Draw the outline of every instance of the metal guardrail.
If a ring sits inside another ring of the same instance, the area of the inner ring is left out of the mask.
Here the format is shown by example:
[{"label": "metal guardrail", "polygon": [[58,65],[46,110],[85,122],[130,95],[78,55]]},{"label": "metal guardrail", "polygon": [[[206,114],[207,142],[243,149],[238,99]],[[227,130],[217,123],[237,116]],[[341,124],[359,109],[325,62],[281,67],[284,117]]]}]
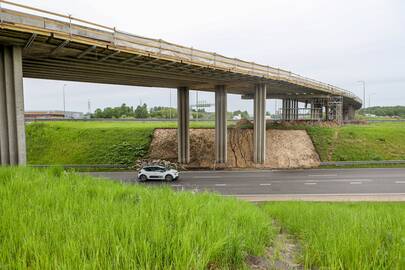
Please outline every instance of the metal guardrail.
[{"label": "metal guardrail", "polygon": [[[129,166],[125,165],[102,164],[71,164],[69,165],[29,165],[29,167],[38,168],[43,168],[62,167],[65,169],[133,169]],[[378,165],[401,164],[405,164],[405,160],[385,160],[381,161],[350,161],[328,162],[321,162],[320,165],[323,166],[334,166],[338,167],[340,166],[363,165]]]},{"label": "metal guardrail", "polygon": [[360,165],[375,165],[394,164],[405,164],[405,160],[383,160],[381,161],[349,161],[329,162],[321,162],[321,166],[341,166]]},{"label": "metal guardrail", "polygon": [[[312,79],[281,69],[233,58],[226,57],[217,53],[204,51],[171,43],[160,39],[153,39],[135,35],[118,30],[114,27],[110,27],[94,23],[68,15],[48,11],[4,0],[0,0],[0,4],[4,4],[50,16],[56,17],[58,20],[27,14],[30,29],[34,29],[51,31],[55,33],[66,35],[71,38],[77,36],[82,38],[97,39],[97,42],[107,42],[109,48],[114,48],[118,51],[127,51],[147,54],[149,56],[154,56],[164,58],[171,58],[171,60],[194,64],[201,66],[271,79],[284,81],[330,93],[334,95],[341,95],[352,99],[362,105],[362,100],[351,92],[341,88]],[[23,14],[21,13],[1,7],[0,13],[1,17],[1,24],[5,24],[8,20],[14,23],[22,23],[14,16]],[[85,32],[92,33],[87,35]],[[96,27],[91,28],[86,26]]]}]

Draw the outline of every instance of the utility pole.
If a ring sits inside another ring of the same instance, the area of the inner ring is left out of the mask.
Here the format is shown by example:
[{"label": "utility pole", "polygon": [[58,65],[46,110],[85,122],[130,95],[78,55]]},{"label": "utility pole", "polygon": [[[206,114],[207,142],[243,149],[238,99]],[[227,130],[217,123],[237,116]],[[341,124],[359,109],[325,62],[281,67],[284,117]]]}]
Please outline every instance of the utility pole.
[{"label": "utility pole", "polygon": [[65,83],[63,86],[63,104],[64,118],[66,118],[66,106],[65,93],[65,89],[67,85]]},{"label": "utility pole", "polygon": [[368,104],[370,108],[371,106],[371,97],[375,95],[377,93],[373,93],[369,94],[369,104]]},{"label": "utility pole", "polygon": [[363,108],[366,108],[366,82],[363,80],[361,80],[357,82],[362,83],[363,87]]},{"label": "utility pole", "polygon": [[172,89],[170,89],[170,96],[169,101],[170,99],[169,104],[169,116],[171,120],[172,118],[172,113],[171,109],[172,105]]}]

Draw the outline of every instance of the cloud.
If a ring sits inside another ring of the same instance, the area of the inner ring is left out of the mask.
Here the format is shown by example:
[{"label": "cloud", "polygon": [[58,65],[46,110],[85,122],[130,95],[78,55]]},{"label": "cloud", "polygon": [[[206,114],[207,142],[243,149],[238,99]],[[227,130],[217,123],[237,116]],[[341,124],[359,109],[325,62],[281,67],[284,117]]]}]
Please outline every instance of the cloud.
[{"label": "cloud", "polygon": [[[309,0],[275,0],[225,1],[210,0],[202,1],[177,0],[167,1],[143,1],[117,0],[113,4],[106,0],[93,1],[87,0],[56,1],[20,0],[20,3],[68,14],[102,24],[113,26],[125,31],[154,38],[162,38],[169,41],[230,56],[290,70],[296,73],[349,89],[361,96],[361,86],[355,82],[362,79],[367,81],[368,90],[378,93],[372,97],[377,105],[404,104],[405,98],[405,83],[402,79],[405,68],[405,19],[403,15],[405,4],[398,0],[379,1],[375,0],[341,1]],[[73,110],[87,111],[87,100],[92,99],[93,108],[98,107],[119,105],[123,102],[136,105],[140,99],[153,105],[165,105],[168,89],[156,89],[105,85],[69,83],[69,104]],[[29,80],[25,79],[26,109],[54,109],[61,106],[59,93],[63,82]],[[252,109],[249,101],[242,101],[237,97],[230,97],[230,108]],[[211,93],[206,96],[207,101],[213,102],[214,97]]]}]

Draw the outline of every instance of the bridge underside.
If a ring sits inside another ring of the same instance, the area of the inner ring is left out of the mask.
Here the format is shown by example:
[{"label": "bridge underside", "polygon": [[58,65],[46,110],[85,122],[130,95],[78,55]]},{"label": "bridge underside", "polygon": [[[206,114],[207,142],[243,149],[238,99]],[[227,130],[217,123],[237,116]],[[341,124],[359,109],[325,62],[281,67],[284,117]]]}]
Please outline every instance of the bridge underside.
[{"label": "bridge underside", "polygon": [[[2,35],[1,43],[7,45],[0,45],[1,74],[3,83],[0,88],[0,101],[2,105],[0,112],[0,135],[1,165],[8,165],[25,164],[26,160],[24,121],[23,116],[23,93],[22,80],[23,76],[29,78],[50,79],[112,84],[165,87],[178,88],[178,108],[179,112],[178,125],[178,150],[180,163],[188,163],[190,159],[189,152],[189,89],[208,91],[214,91],[216,95],[216,158],[218,163],[227,163],[226,98],[227,93],[242,94],[244,99],[254,98],[254,159],[257,164],[265,163],[265,115],[266,111],[265,100],[269,98],[283,98],[283,120],[290,120],[298,119],[298,101],[304,102],[320,100],[320,96],[324,101],[328,96],[322,96],[314,90],[310,93],[305,93],[308,89],[287,84],[283,82],[273,82],[269,80],[247,78],[242,75],[237,76],[220,71],[199,69],[187,66],[181,63],[174,63],[141,56],[129,57],[114,55],[106,49],[102,51],[83,46],[81,51],[74,46],[66,49],[67,45],[61,46],[64,42],[49,38],[45,41],[40,39],[35,42],[21,44],[14,41],[17,45],[9,46]],[[325,104],[312,103],[314,121],[323,119],[320,112],[314,113]],[[354,113],[354,106],[347,105],[345,111]]]},{"label": "bridge underside", "polygon": [[[311,118],[337,120],[353,118],[355,110],[361,108],[361,103],[357,97],[342,89],[297,75],[290,72],[236,59],[228,58],[217,54],[124,33],[111,28],[107,31],[76,24],[62,21],[6,9],[0,10],[1,19],[0,36],[0,149],[2,165],[25,164],[24,108],[22,78],[31,78],[152,87],[171,88],[178,88],[178,147],[179,163],[189,163],[189,89],[215,92],[216,114],[216,159],[218,163],[226,163],[227,127],[226,129],[227,94],[238,94],[245,98],[254,100],[254,160],[258,163],[265,163],[266,105],[266,98],[274,98],[283,99],[282,115],[284,120],[299,119],[298,103],[310,104]],[[331,108],[330,101],[340,97],[341,103]],[[102,26],[85,22],[91,25]]]}]

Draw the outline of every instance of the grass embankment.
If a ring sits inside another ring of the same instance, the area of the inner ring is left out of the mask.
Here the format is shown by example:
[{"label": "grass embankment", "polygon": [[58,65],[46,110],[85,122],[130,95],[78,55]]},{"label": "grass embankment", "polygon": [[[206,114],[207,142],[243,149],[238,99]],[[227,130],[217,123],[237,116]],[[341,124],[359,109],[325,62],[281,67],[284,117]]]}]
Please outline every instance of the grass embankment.
[{"label": "grass embankment", "polygon": [[[27,125],[27,138],[28,158],[29,164],[111,164],[132,165],[136,159],[144,157],[149,148],[154,128],[176,128],[177,122],[46,122],[44,123],[32,123]],[[405,123],[375,123],[366,125],[347,125],[339,127],[299,126],[269,126],[268,128],[306,129],[311,137],[322,161],[358,161],[381,160],[405,160]],[[214,128],[214,122],[201,122],[191,122],[191,128]],[[396,165],[393,167],[401,167],[405,165]]]},{"label": "grass embankment", "polygon": [[347,125],[339,127],[308,127],[307,130],[313,141],[316,149],[319,154],[322,161],[359,161],[382,160],[405,160],[405,123],[374,123],[366,125]]},{"label": "grass embankment", "polygon": [[9,269],[195,269],[241,269],[246,267],[244,262],[247,254],[260,254],[270,239],[272,233],[268,217],[258,208],[251,204],[211,194],[194,194],[187,192],[176,193],[167,188],[153,188],[125,185],[67,173],[57,170],[37,170],[25,168],[0,168],[0,268]]},{"label": "grass embankment", "polygon": [[[27,152],[29,164],[110,164],[133,165],[135,160],[144,156],[148,151],[154,129],[157,128],[177,128],[177,122],[35,122],[26,125],[27,139]],[[199,128],[214,127],[214,122],[191,122],[191,127]]]},{"label": "grass embankment", "polygon": [[397,203],[315,203],[293,202],[268,203],[262,208],[300,241],[302,252],[300,260],[306,269],[316,268],[325,269],[405,269],[405,204]]}]

